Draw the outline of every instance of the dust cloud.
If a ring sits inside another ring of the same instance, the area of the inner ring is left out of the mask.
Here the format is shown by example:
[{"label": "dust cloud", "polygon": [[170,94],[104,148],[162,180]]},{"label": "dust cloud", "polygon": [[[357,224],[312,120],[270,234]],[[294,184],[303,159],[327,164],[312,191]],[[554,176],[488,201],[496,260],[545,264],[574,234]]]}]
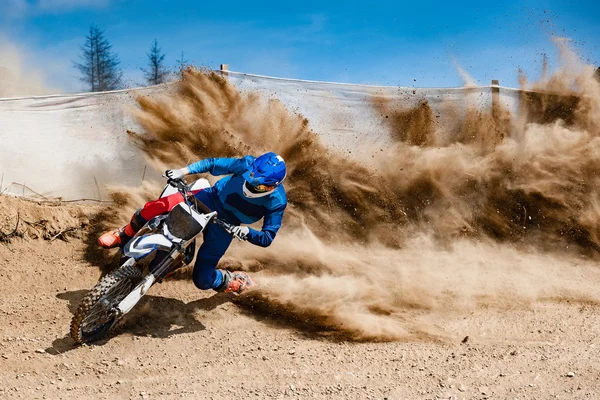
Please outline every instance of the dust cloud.
[{"label": "dust cloud", "polygon": [[519,114],[514,118],[500,106],[488,111],[447,112],[434,121],[429,104],[424,101],[411,109],[398,108],[379,99],[372,101],[395,145],[380,152],[375,169],[328,150],[306,119],[287,110],[280,102],[238,91],[219,75],[189,69],[172,92],[155,97],[139,96],[136,117],[144,131],[131,136],[159,169],[179,167],[205,157],[230,157],[274,151],[285,157],[289,170],[285,185],[289,200],[283,227],[271,247],[261,250],[246,243],[232,245],[222,265],[255,272],[260,287],[237,301],[252,312],[263,312],[324,335],[336,335],[355,340],[453,339],[442,325],[446,318],[483,307],[505,308],[528,307],[540,301],[600,302],[596,289],[583,276],[599,273],[594,263],[600,244],[600,137],[600,86],[591,67],[578,64],[572,52],[560,41],[564,67],[535,89],[544,93],[521,92]]},{"label": "dust cloud", "polygon": [[42,71],[29,65],[28,56],[24,50],[4,37],[0,33],[0,98],[5,97],[16,97],[32,95],[40,95],[52,93],[52,89],[47,86]]}]

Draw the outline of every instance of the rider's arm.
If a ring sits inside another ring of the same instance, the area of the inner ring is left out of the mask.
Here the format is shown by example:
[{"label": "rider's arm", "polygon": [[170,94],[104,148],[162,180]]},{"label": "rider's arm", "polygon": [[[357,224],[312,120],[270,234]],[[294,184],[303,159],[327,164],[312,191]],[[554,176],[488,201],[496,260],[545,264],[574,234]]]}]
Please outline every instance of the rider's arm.
[{"label": "rider's arm", "polygon": [[208,172],[215,176],[220,175],[237,174],[241,174],[247,171],[254,160],[254,157],[250,156],[246,156],[241,158],[209,158],[201,160],[186,167],[188,168],[189,174],[203,173]]},{"label": "rider's arm", "polygon": [[275,237],[277,232],[281,226],[285,205],[284,205],[267,214],[264,218],[261,232],[249,227],[248,240],[249,242],[255,245],[263,247],[267,247],[271,244]]}]

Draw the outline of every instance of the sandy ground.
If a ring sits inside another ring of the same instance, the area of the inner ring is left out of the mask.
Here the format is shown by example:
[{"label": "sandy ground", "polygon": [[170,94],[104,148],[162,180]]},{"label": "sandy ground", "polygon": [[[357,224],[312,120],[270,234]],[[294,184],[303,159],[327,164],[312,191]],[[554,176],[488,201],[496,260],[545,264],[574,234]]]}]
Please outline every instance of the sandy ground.
[{"label": "sandy ground", "polygon": [[[92,287],[100,276],[98,261],[89,252],[90,217],[99,207],[74,205],[53,206],[0,197],[2,232],[9,235],[18,208],[21,220],[31,223],[44,218],[52,221],[53,216],[64,225],[46,227],[46,239],[34,237],[33,231],[0,242],[0,399],[164,399],[187,398],[193,399],[274,398],[368,399],[600,399],[600,318],[598,307],[590,304],[561,301],[538,302],[527,308],[496,310],[482,308],[453,316],[443,321],[443,328],[450,336],[464,338],[455,342],[415,341],[406,342],[362,343],[342,341],[312,332],[301,325],[243,307],[230,295],[199,291],[188,280],[172,280],[153,287],[112,338],[91,346],[75,346],[68,333],[72,313],[87,290]],[[68,234],[56,235],[68,227],[79,227]]]}]

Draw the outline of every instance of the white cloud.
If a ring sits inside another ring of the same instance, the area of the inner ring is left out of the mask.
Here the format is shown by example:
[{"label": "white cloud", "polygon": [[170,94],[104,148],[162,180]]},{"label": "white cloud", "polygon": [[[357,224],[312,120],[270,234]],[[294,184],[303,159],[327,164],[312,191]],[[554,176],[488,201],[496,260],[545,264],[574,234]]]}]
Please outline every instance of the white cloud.
[{"label": "white cloud", "polygon": [[30,6],[26,0],[5,0],[6,2],[3,8],[4,14],[2,18],[3,19],[11,20],[16,18],[21,17],[26,14]]},{"label": "white cloud", "polygon": [[58,14],[71,11],[80,8],[100,8],[108,5],[114,0],[38,0],[34,1],[22,0],[0,0],[7,3],[3,5],[3,14],[1,19],[8,21],[42,13],[47,13]]},{"label": "white cloud", "polygon": [[37,0],[39,1],[33,5],[39,10],[46,10],[63,11],[70,10],[78,8],[93,7],[98,8],[107,6],[112,0]]}]

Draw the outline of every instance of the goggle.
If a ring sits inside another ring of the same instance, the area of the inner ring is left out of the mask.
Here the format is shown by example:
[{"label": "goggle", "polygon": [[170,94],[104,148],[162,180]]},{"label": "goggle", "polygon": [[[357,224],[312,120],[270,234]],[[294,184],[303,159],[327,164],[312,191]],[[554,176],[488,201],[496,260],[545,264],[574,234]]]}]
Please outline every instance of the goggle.
[{"label": "goggle", "polygon": [[262,193],[274,190],[276,186],[272,185],[268,185],[261,184],[254,186],[252,186],[252,188],[253,190],[257,192]]}]

